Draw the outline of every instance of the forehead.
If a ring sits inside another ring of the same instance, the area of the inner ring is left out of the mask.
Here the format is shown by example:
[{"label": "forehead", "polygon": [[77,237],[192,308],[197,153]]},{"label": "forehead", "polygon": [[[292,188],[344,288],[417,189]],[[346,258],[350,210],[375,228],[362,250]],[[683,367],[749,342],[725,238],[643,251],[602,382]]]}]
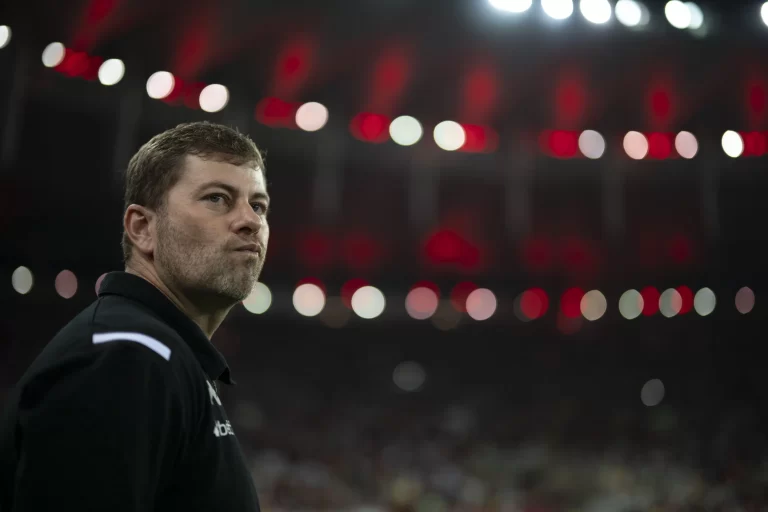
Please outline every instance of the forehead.
[{"label": "forehead", "polygon": [[240,166],[214,159],[205,159],[189,154],[185,158],[178,184],[181,188],[197,188],[205,185],[210,182],[222,182],[250,194],[257,192],[266,192],[266,184],[262,170],[257,168],[250,162]]}]

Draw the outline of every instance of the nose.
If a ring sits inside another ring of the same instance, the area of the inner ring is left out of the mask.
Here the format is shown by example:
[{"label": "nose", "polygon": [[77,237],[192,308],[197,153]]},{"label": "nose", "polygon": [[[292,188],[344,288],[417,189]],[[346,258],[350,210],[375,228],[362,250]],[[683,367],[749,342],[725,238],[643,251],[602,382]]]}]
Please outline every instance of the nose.
[{"label": "nose", "polygon": [[261,229],[264,222],[263,218],[253,210],[252,206],[246,201],[237,209],[237,215],[234,226],[235,231],[239,233],[252,234],[258,233]]}]

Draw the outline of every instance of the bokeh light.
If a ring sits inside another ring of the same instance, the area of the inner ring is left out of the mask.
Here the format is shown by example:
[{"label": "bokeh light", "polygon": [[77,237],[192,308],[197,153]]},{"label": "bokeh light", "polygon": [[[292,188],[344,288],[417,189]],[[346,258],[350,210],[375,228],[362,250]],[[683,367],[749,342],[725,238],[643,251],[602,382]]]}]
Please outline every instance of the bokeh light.
[{"label": "bokeh light", "polygon": [[744,150],[744,140],[740,134],[731,130],[727,130],[722,137],[722,147],[727,156],[734,158],[740,157]]},{"label": "bokeh light", "polygon": [[304,131],[312,132],[317,131],[324,127],[328,121],[329,115],[328,109],[320,103],[316,102],[309,102],[303,104],[297,109],[295,118],[297,126]]},{"label": "bokeh light", "polygon": [[418,120],[410,116],[400,116],[392,121],[389,128],[390,136],[395,143],[404,146],[410,146],[418,142],[421,138],[423,134],[423,130],[421,125]]},{"label": "bokeh light", "polygon": [[66,50],[63,44],[59,42],[52,42],[44,50],[42,54],[42,62],[45,67],[54,68],[63,62],[66,52]]},{"label": "bokeh light", "polygon": [[713,291],[709,288],[706,287],[699,290],[694,297],[694,308],[697,313],[702,316],[706,316],[710,314],[714,311],[716,304],[716,297]]},{"label": "bokeh light", "polygon": [[303,316],[312,317],[318,315],[323,309],[325,305],[325,295],[322,289],[317,285],[310,283],[305,283],[298,286],[294,292],[293,297],[293,304],[297,312]]},{"label": "bokeh light", "polygon": [[408,315],[415,319],[420,320],[428,319],[434,315],[437,310],[439,303],[439,297],[432,289],[425,287],[415,287],[410,291],[406,297],[405,305]]},{"label": "bokeh light", "polygon": [[761,6],[761,12],[760,12],[763,23],[767,26],[768,26],[768,1]]},{"label": "bokeh light", "polygon": [[10,43],[12,35],[11,28],[6,25],[0,25],[0,49],[4,48]]},{"label": "bokeh light", "polygon": [[154,99],[162,99],[168,97],[174,89],[175,83],[175,79],[173,75],[166,71],[159,71],[152,74],[147,81],[146,88],[148,96]]},{"label": "bokeh light", "polygon": [[644,23],[644,6],[638,2],[631,0],[620,0],[615,4],[614,12],[617,19],[620,23],[628,27],[636,27]]},{"label": "bokeh light", "polygon": [[95,286],[95,291],[96,295],[98,295],[103,281],[107,274],[108,273],[102,273],[96,281]]},{"label": "bokeh light", "polygon": [[631,289],[624,292],[619,299],[619,310],[621,315],[626,319],[631,320],[637,318],[641,315],[644,308],[644,300],[641,294],[637,290]]},{"label": "bokeh light", "polygon": [[595,321],[601,318],[607,312],[607,301],[603,293],[598,290],[593,290],[585,293],[580,302],[580,310],[585,319],[591,321]]},{"label": "bokeh light", "polygon": [[572,0],[541,0],[541,6],[544,12],[550,17],[556,20],[562,20],[571,16],[574,9]]},{"label": "bokeh light", "polygon": [[526,11],[530,8],[532,4],[532,0],[489,0],[489,4],[493,7],[501,11],[515,13],[521,13]]},{"label": "bokeh light", "polygon": [[649,147],[648,141],[645,135],[636,131],[630,131],[625,136],[623,142],[623,146],[626,153],[631,159],[640,160],[645,158],[648,153]]},{"label": "bokeh light", "polygon": [[596,24],[604,24],[610,20],[612,13],[612,8],[608,0],[580,0],[580,10],[585,19],[590,22]]},{"label": "bokeh light", "polygon": [[424,385],[426,378],[426,373],[423,367],[418,363],[411,361],[407,361],[397,365],[393,372],[393,381],[397,387],[404,391],[411,392],[418,391]]},{"label": "bokeh light", "polygon": [[210,84],[203,89],[200,94],[199,101],[200,108],[204,111],[211,113],[218,112],[225,108],[229,100],[229,92],[227,88],[220,84]]},{"label": "bokeh light", "polygon": [[665,387],[660,379],[651,379],[644,384],[641,391],[641,399],[643,404],[649,407],[656,406],[663,400],[665,393]]},{"label": "bokeh light", "polygon": [[580,150],[585,157],[592,159],[598,159],[602,157],[605,152],[606,146],[605,140],[599,132],[592,130],[585,130],[579,135],[578,144]]},{"label": "bokeh light", "polygon": [[22,294],[27,294],[32,289],[34,281],[32,272],[27,267],[21,266],[14,270],[12,277],[12,286],[17,293]]},{"label": "bokeh light", "polygon": [[686,29],[690,27],[692,19],[691,11],[686,4],[678,0],[670,0],[665,6],[665,15],[670,25],[678,29]]},{"label": "bokeh light", "polygon": [[753,291],[748,287],[743,287],[736,293],[735,300],[735,304],[736,308],[740,313],[745,314],[751,312],[754,307],[755,303],[755,296]]},{"label": "bokeh light", "polygon": [[496,310],[497,304],[496,298],[492,291],[484,288],[480,288],[471,292],[468,296],[466,302],[466,310],[468,315],[475,320],[481,321],[486,320],[492,316]]},{"label": "bokeh light", "polygon": [[375,287],[371,286],[362,286],[352,295],[351,303],[353,311],[360,317],[366,319],[372,319],[381,315],[385,308],[386,302],[383,293]]},{"label": "bokeh light", "polygon": [[659,309],[662,315],[668,318],[670,318],[679,314],[682,308],[682,302],[683,302],[681,294],[674,288],[666,289],[660,296],[659,301]]},{"label": "bokeh light", "polygon": [[268,310],[272,302],[272,294],[269,288],[263,282],[257,282],[253,289],[243,302],[243,306],[250,312],[256,314],[263,314]]},{"label": "bokeh light", "polygon": [[675,149],[681,157],[688,159],[694,158],[698,151],[698,142],[696,138],[692,133],[685,131],[681,131],[676,135],[675,142]]},{"label": "bokeh light", "polygon": [[454,151],[460,149],[466,141],[466,135],[462,126],[454,121],[443,121],[436,126],[433,133],[436,144],[442,149],[446,151]]},{"label": "bokeh light", "polygon": [[69,270],[63,270],[55,277],[55,288],[58,294],[63,298],[68,299],[74,296],[76,293],[78,285],[77,278],[73,272]]}]

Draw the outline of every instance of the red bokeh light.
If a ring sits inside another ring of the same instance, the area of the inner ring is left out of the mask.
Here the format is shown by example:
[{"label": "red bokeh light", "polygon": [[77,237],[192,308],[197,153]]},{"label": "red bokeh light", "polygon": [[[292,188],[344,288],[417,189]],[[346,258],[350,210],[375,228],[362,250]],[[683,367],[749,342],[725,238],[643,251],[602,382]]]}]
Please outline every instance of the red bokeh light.
[{"label": "red bokeh light", "polygon": [[740,134],[744,142],[744,150],[741,156],[762,156],[766,153],[767,147],[766,138],[764,134],[760,132],[756,132],[741,132]]},{"label": "red bokeh light", "polygon": [[643,307],[642,314],[646,316],[651,316],[655,314],[659,311],[659,306],[660,292],[655,287],[649,286],[642,289],[640,293],[643,299]]},{"label": "red bokeh light", "polygon": [[464,99],[463,116],[461,117],[476,121],[480,120],[484,120],[496,104],[498,96],[498,83],[496,67],[483,63],[476,66],[467,76],[464,83],[463,95]]},{"label": "red bokeh light", "polygon": [[574,158],[579,154],[578,141],[579,134],[573,131],[557,130],[552,131],[547,131],[542,134],[540,142],[542,149],[546,154],[559,158]]},{"label": "red bokeh light", "polygon": [[555,93],[556,118],[559,125],[571,125],[577,122],[584,114],[586,110],[587,96],[586,87],[583,76],[579,73],[571,73],[558,83]]},{"label": "red bokeh light", "polygon": [[98,75],[98,71],[104,60],[100,57],[92,57],[84,52],[75,51],[69,48],[65,48],[65,54],[62,60],[54,69],[69,77],[77,77],[89,80],[95,80]]},{"label": "red bokeh light", "polygon": [[435,264],[456,264],[463,268],[470,269],[476,269],[480,264],[480,251],[478,247],[471,243],[454,230],[448,229],[443,229],[435,232],[428,238],[425,247],[425,254],[428,260]]},{"label": "red bokeh light", "polygon": [[669,240],[668,245],[668,254],[675,263],[681,264],[690,262],[693,254],[692,242],[684,235],[676,235]]},{"label": "red bokeh light", "polygon": [[466,312],[466,302],[469,295],[471,293],[478,288],[473,282],[465,281],[455,285],[450,294],[450,299],[453,306],[458,312]]},{"label": "red bokeh light", "polygon": [[766,111],[766,107],[768,103],[768,96],[766,93],[766,89],[763,83],[756,81],[754,81],[747,85],[747,101],[750,112],[754,117],[761,117]]},{"label": "red bokeh light", "polygon": [[351,309],[351,301],[352,297],[357,290],[361,288],[370,284],[369,282],[364,279],[360,278],[353,278],[344,283],[341,288],[341,298],[343,303],[346,307]]},{"label": "red bokeh light", "polygon": [[495,131],[488,127],[468,124],[462,124],[465,134],[466,139],[464,145],[458,150],[464,152],[492,152],[496,150],[498,146],[498,137]]},{"label": "red bokeh light", "polygon": [[646,135],[648,142],[648,156],[657,159],[666,159],[670,157],[672,153],[673,144],[671,135],[666,133],[651,133]]},{"label": "red bokeh light", "polygon": [[300,261],[307,266],[316,268],[329,265],[332,261],[333,257],[333,247],[330,238],[321,233],[315,232],[310,232],[300,238],[298,246],[298,253]]},{"label": "red bokeh light", "polygon": [[580,288],[574,287],[565,291],[562,296],[560,305],[562,314],[567,318],[578,318],[581,314],[581,301],[585,293]]},{"label": "red bokeh light", "polygon": [[549,305],[548,297],[545,291],[539,288],[534,288],[525,291],[522,295],[520,303],[520,307],[522,314],[526,316],[528,319],[533,320],[540,318],[547,312]]},{"label": "red bokeh light", "polygon": [[671,92],[667,86],[657,86],[652,89],[649,94],[649,104],[651,115],[656,122],[664,123],[670,120],[672,116],[673,105]]},{"label": "red bokeh light", "polygon": [[353,118],[350,123],[350,131],[354,137],[364,142],[377,143],[382,143],[389,139],[389,127],[391,120],[387,117],[382,115],[370,113],[360,113]]},{"label": "red bokeh light", "polygon": [[295,116],[297,111],[301,104],[299,103],[288,102],[275,97],[269,97],[261,100],[257,105],[255,115],[257,121],[265,125],[273,127],[296,128]]},{"label": "red bokeh light", "polygon": [[689,312],[693,309],[694,301],[694,295],[691,289],[684,285],[682,285],[676,288],[681,297],[681,308],[678,314],[684,314]]}]

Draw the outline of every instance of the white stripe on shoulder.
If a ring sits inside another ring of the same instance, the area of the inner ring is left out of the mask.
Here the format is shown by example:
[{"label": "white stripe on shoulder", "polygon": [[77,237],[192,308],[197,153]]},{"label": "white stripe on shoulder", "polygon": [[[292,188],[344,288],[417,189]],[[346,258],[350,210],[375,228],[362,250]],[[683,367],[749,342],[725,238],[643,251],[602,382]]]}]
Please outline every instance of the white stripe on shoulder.
[{"label": "white stripe on shoulder", "polygon": [[132,341],[144,345],[158,354],[166,360],[170,360],[171,349],[166,345],[156,339],[141,333],[125,332],[110,332],[106,333],[99,333],[93,334],[93,344],[100,344],[117,341]]}]

